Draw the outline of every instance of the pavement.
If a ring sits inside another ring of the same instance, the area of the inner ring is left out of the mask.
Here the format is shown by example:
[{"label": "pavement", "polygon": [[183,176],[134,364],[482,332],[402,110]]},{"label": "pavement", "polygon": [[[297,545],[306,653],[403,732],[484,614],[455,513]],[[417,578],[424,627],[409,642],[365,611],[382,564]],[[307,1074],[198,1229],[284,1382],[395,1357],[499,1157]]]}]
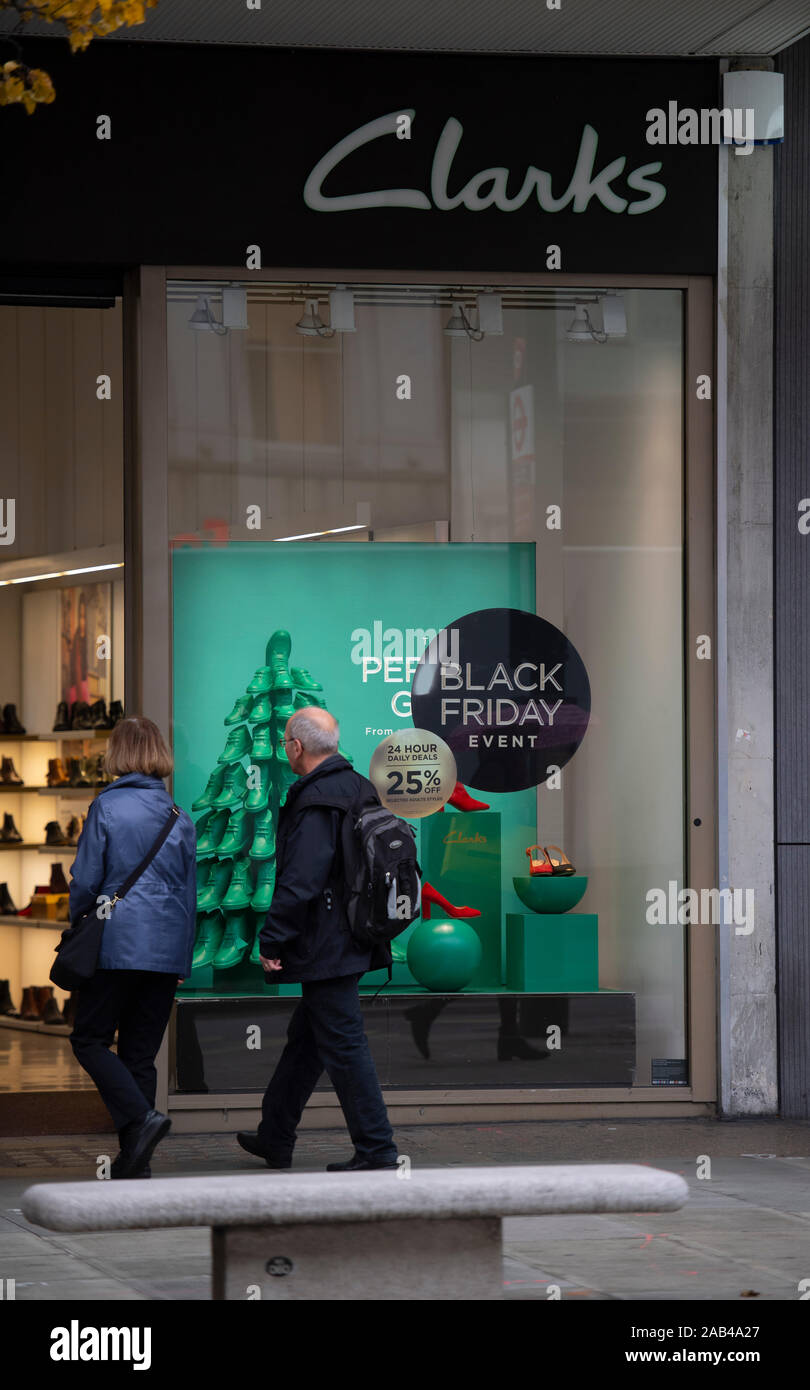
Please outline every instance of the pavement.
[{"label": "pavement", "polygon": [[[550,1299],[557,1285],[562,1301],[738,1301],[750,1314],[752,1302],[802,1300],[801,1280],[810,1280],[810,1123],[775,1120],[633,1119],[528,1122],[397,1127],[396,1142],[413,1167],[479,1166],[571,1162],[638,1162],[680,1173],[690,1185],[690,1200],[676,1213],[510,1218],[504,1221],[504,1296],[510,1300]],[[210,1234],[202,1229],[73,1235],[46,1231],[25,1221],[19,1208],[23,1191],[34,1182],[94,1179],[98,1156],[110,1153],[109,1135],[48,1138],[2,1138],[0,1147],[0,1279],[14,1279],[16,1300],[151,1301],[210,1299]],[[169,1135],[152,1160],[155,1177],[257,1172],[269,1182],[282,1180],[237,1148],[233,1135]],[[344,1132],[305,1130],[298,1140],[293,1170],[321,1170],[328,1161],[350,1156],[350,1145]]]}]

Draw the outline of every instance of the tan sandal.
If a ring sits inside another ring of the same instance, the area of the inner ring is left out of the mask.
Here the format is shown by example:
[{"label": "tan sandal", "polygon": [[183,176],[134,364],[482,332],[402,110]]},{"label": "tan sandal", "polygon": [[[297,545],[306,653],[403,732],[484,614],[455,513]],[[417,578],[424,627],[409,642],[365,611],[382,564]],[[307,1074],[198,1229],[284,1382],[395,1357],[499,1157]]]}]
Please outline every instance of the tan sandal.
[{"label": "tan sandal", "polygon": [[[551,845],[544,848],[552,868],[552,873],[559,876],[562,875],[569,876],[575,874],[575,867],[561,848],[557,846]],[[551,851],[555,852],[557,857],[555,858]]]}]

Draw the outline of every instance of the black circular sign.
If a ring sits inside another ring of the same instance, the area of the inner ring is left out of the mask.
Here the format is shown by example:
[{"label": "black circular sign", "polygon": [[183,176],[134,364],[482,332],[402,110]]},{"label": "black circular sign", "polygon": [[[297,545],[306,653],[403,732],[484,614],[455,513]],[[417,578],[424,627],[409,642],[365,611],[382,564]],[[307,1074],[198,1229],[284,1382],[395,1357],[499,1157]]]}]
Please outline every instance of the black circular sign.
[{"label": "black circular sign", "polygon": [[549,766],[562,767],[572,758],[584,736],[590,716],[590,683],[579,652],[561,631],[543,618],[522,610],[495,608],[469,613],[445,628],[427,647],[415,673],[412,688],[412,714],[415,725],[442,737],[453,751],[460,781],[474,789],[492,792],[522,791],[547,779]]}]

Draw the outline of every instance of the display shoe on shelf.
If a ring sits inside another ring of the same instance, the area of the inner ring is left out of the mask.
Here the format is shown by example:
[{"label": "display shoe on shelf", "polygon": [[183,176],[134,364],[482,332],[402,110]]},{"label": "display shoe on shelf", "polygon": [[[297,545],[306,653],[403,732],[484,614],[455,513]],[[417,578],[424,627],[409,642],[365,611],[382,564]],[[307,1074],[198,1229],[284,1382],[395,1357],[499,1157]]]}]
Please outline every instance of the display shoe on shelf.
[{"label": "display shoe on shelf", "polygon": [[106,770],[104,756],[103,754],[98,754],[95,758],[90,760],[90,774],[93,784],[98,787],[110,784],[111,780]]},{"label": "display shoe on shelf", "polygon": [[51,893],[69,893],[69,886],[65,876],[62,863],[60,861],[51,864],[51,875],[48,890]]},{"label": "display shoe on shelf", "polygon": [[315,706],[326,709],[326,700],[314,693],[306,694],[299,692],[295,694],[294,703],[294,707],[296,711]]},{"label": "display shoe on shelf", "polygon": [[9,916],[17,915],[17,909],[12,899],[8,889],[7,883],[0,883],[0,915]]},{"label": "display shoe on shelf", "polygon": [[111,719],[107,712],[106,703],[104,699],[98,699],[89,706],[89,713],[91,724],[94,729],[109,729],[113,727]]},{"label": "display shoe on shelf", "polygon": [[323,688],[322,684],[316,681],[311,674],[306,668],[302,668],[292,667],[291,672],[294,685],[297,690],[302,691],[322,692]]},{"label": "display shoe on shelf", "polygon": [[265,693],[254,696],[250,706],[249,714],[246,716],[249,722],[254,725],[267,724],[272,717],[273,711],[269,695]]},{"label": "display shoe on shelf", "polygon": [[240,695],[235,702],[232,711],[223,721],[226,726],[238,725],[247,721],[250,717],[251,708],[253,701],[249,695]]},{"label": "display shoe on shelf", "polygon": [[22,1019],[26,1021],[39,1021],[40,1015],[36,988],[32,987],[25,987],[23,991],[23,995],[20,1014]]},{"label": "display shoe on shelf", "polygon": [[244,854],[250,844],[252,836],[251,816],[244,808],[236,808],[230,812],[228,824],[221,839],[217,845],[216,851],[218,858],[231,858]]},{"label": "display shoe on shelf", "polygon": [[63,1006],[62,1015],[62,1022],[72,1027],[75,1021],[77,1002],[78,996],[76,992],[72,992],[65,1001]]},{"label": "display shoe on shelf", "polygon": [[227,765],[221,791],[212,803],[217,809],[232,808],[242,803],[246,791],[247,775],[244,768],[240,763]]},{"label": "display shoe on shelf", "polygon": [[77,845],[80,833],[80,823],[77,817],[73,815],[70,819],[66,828],[66,838],[69,845]]},{"label": "display shoe on shelf", "polygon": [[3,731],[8,735],[25,735],[26,730],[18,718],[15,703],[4,705],[2,715]]},{"label": "display shoe on shelf", "polygon": [[215,859],[208,864],[199,867],[206,869],[203,888],[198,890],[197,899],[197,911],[202,912],[211,912],[220,907],[230,882],[232,871],[232,864],[230,860],[219,861]]},{"label": "display shoe on shelf", "polygon": [[421,919],[428,922],[431,918],[432,905],[440,906],[448,916],[456,919],[482,916],[481,910],[464,906],[460,907],[453,905],[427,882],[423,882],[421,892]]},{"label": "display shoe on shelf", "polygon": [[48,767],[46,783],[49,788],[59,787],[69,785],[69,775],[62,763],[61,758],[48,759]]},{"label": "display shoe on shelf", "polygon": [[283,737],[286,725],[289,719],[297,713],[295,706],[289,699],[289,693],[286,689],[271,697],[275,701],[272,712],[275,725],[275,731],[279,738]]},{"label": "display shoe on shelf", "polygon": [[118,700],[110,701],[109,711],[109,715],[111,722],[111,727],[113,727],[125,717],[122,702]]},{"label": "display shoe on shelf", "polygon": [[272,668],[266,666],[258,668],[253,677],[246,688],[246,694],[255,695],[269,692],[272,687],[273,673]]},{"label": "display shoe on shelf", "polygon": [[5,1017],[20,1018],[20,1012],[15,1009],[10,992],[10,982],[7,980],[0,980],[0,1016]]},{"label": "display shoe on shelf", "polygon": [[47,823],[45,830],[46,831],[45,842],[46,846],[67,847],[68,841],[58,821],[52,821]]},{"label": "display shoe on shelf", "polygon": [[71,708],[71,730],[91,730],[93,726],[91,720],[90,705],[85,701],[76,701]]},{"label": "display shoe on shelf", "polygon": [[285,669],[288,665],[291,652],[292,641],[290,633],[286,630],[279,629],[272,634],[266,646],[266,664],[275,669]]},{"label": "display shoe on shelf", "polygon": [[255,774],[252,767],[247,779],[248,792],[245,801],[245,810],[252,812],[260,812],[265,810],[268,806],[271,784],[270,766],[265,760],[255,764],[256,771]]},{"label": "display shoe on shelf", "polygon": [[9,757],[3,757],[0,766],[0,782],[5,785],[20,786],[24,785],[23,780],[19,775],[16,770],[13,759]]},{"label": "display shoe on shelf", "polygon": [[243,961],[251,942],[253,931],[253,924],[250,913],[243,910],[227,912],[225,929],[213,963],[215,969],[227,969],[235,967]]},{"label": "display shoe on shelf", "polygon": [[5,813],[3,817],[3,824],[0,830],[0,842],[7,843],[23,843],[23,838],[15,824],[13,816],[9,813]]},{"label": "display shoe on shelf", "polygon": [[249,907],[254,887],[252,877],[252,865],[249,859],[234,861],[233,869],[228,888],[221,902],[222,909],[243,909]]},{"label": "display shoe on shelf", "polygon": [[276,695],[284,694],[289,702],[291,701],[294,687],[294,682],[290,672],[285,668],[278,668],[273,673],[271,690]]},{"label": "display shoe on shelf", "polygon": [[61,700],[58,704],[53,729],[54,732],[68,731],[70,728],[70,714],[67,702]]},{"label": "display shoe on shelf", "polygon": [[92,759],[83,757],[79,759],[71,759],[72,770],[70,780],[70,785],[75,788],[82,787],[89,787],[93,785],[95,771]]},{"label": "display shoe on shelf", "polygon": [[571,876],[575,874],[575,867],[568,858],[564,851],[558,846],[553,845],[545,846],[545,852],[552,865],[552,874],[559,876]]},{"label": "display shoe on shelf", "polygon": [[229,822],[230,814],[227,810],[219,811],[210,810],[196,825],[198,834],[196,855],[198,860],[205,860],[215,857],[218,843],[225,833]]},{"label": "display shoe on shelf", "polygon": [[218,764],[232,764],[237,763],[251,751],[251,737],[245,725],[241,724],[229,731],[225,747],[218,758]]},{"label": "display shoe on shelf", "polygon": [[199,915],[192,960],[192,970],[212,965],[222,940],[225,929],[225,919],[220,911],[210,912]]},{"label": "display shoe on shelf", "polygon": [[41,987],[34,987],[39,1011],[40,1021],[46,1024],[54,1024],[61,1025],[63,1021],[54,993],[53,985]]},{"label": "display shoe on shelf", "polygon": [[272,859],[275,855],[275,832],[272,811],[268,808],[262,815],[257,817],[254,824],[254,837],[249,852],[249,858],[261,861]]},{"label": "display shoe on shelf", "polygon": [[274,860],[259,861],[259,866],[257,871],[255,888],[251,900],[251,907],[254,912],[265,914],[269,911],[274,891],[276,871]]},{"label": "display shoe on shelf", "polygon": [[252,741],[249,750],[252,761],[257,762],[262,760],[269,761],[274,757],[274,750],[270,724],[261,724],[254,729]]},{"label": "display shoe on shelf", "polygon": [[225,765],[220,765],[210,774],[206,787],[199,797],[192,804],[192,811],[202,810],[213,806],[216,798],[222,791],[225,775]]}]

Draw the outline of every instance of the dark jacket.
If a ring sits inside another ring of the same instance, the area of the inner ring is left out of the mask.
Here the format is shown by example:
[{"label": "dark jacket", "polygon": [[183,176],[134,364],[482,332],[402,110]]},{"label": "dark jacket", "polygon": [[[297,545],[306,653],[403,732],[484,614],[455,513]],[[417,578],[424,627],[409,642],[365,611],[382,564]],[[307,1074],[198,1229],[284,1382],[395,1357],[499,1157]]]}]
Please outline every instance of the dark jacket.
[{"label": "dark jacket", "polygon": [[[103,969],[133,969],[173,973],[182,978],[190,974],[195,925],[196,895],[196,832],[190,817],[183,811],[144,875],[112,909],[105,922],[98,966]],[[102,893],[111,899],[151,847],[173,804],[161,778],[132,773],[123,775],[99,793],[90,806],[71,870],[70,909],[71,919],[95,904]]]},{"label": "dark jacket", "polygon": [[340,841],[343,813],[328,806],[330,799],[379,802],[372,784],[355,772],[346,759],[336,753],[292,785],[280,810],[277,834],[276,882],[273,899],[259,938],[261,954],[267,959],[280,959],[283,969],[266,973],[267,982],[290,983],[333,978],[380,968],[390,963],[390,951],[384,946],[373,951],[359,947],[351,936],[344,907],[345,885]]}]

